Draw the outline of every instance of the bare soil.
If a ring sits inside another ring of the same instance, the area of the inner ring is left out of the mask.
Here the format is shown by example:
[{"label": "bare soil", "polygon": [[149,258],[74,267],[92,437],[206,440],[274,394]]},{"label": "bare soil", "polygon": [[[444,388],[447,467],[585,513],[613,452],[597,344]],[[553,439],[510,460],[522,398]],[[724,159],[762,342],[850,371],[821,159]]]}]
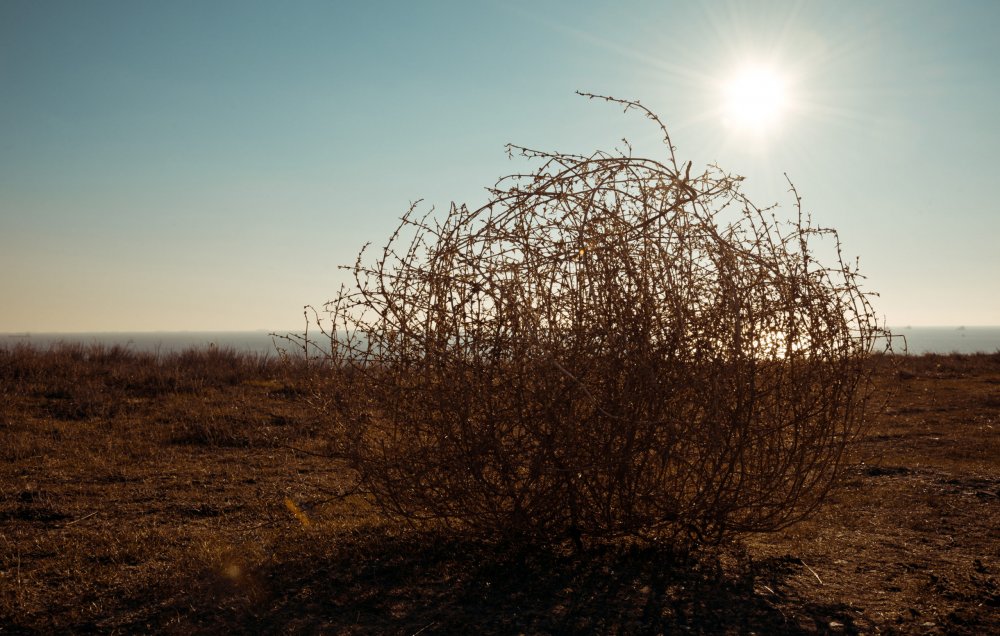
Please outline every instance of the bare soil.
[{"label": "bare soil", "polygon": [[227,632],[358,634],[510,633],[955,634],[1000,634],[1000,355],[910,357],[881,382],[893,391],[886,411],[853,451],[847,476],[814,518],[777,533],[744,537],[740,542],[679,556],[663,548],[622,545],[595,547],[583,553],[566,548],[532,549],[448,534],[417,532],[386,519],[350,493],[350,474],[325,455],[324,423],[312,401],[316,382],[294,365],[222,351],[190,352],[185,360],[81,348],[42,352],[0,349],[0,633],[216,633]]}]

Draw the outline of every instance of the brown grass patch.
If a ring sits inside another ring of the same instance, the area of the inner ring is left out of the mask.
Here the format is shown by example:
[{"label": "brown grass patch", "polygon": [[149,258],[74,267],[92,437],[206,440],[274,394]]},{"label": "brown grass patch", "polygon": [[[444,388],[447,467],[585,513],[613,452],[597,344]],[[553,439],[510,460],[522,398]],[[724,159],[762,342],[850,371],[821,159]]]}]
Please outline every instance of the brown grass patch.
[{"label": "brown grass patch", "polygon": [[[128,632],[215,633],[229,631],[354,634],[477,633],[903,633],[976,634],[1000,632],[1000,537],[1000,414],[994,402],[1000,382],[1000,356],[928,356],[904,359],[901,376],[879,379],[898,386],[888,412],[854,451],[848,477],[816,518],[785,530],[681,557],[665,549],[615,544],[580,554],[564,546],[530,549],[455,534],[418,533],[383,519],[350,494],[352,476],[326,454],[325,425],[305,401],[323,380],[278,360],[205,352],[189,352],[185,362],[166,357],[0,349],[0,633]],[[200,421],[219,430],[179,437]],[[77,412],[53,403],[88,404]]]}]

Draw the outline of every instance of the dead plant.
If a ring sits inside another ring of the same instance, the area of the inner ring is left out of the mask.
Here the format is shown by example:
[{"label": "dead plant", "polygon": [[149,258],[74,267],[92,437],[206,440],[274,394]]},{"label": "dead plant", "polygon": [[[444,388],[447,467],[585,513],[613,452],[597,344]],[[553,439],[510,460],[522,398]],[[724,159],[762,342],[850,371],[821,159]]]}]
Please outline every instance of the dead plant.
[{"label": "dead plant", "polygon": [[[796,215],[789,221],[778,220],[773,208],[757,208],[740,190],[741,179],[712,165],[699,175],[678,161],[665,125],[640,103],[585,94],[644,114],[662,130],[666,152],[662,159],[633,156],[631,148],[582,156],[510,146],[509,150],[541,164],[534,172],[503,177],[490,190],[490,202],[474,211],[454,204],[443,220],[412,207],[379,255],[370,261],[363,249],[352,269],[354,281],[324,307],[322,359],[348,372],[330,404],[334,409],[337,446],[376,505],[407,520],[544,541],[625,536],[668,541],[680,546],[718,541],[734,533],[775,530],[804,517],[820,503],[842,468],[845,448],[864,426],[873,398],[871,352],[888,334],[875,317],[856,268],[843,260],[836,231],[813,225],[792,186]],[[818,262],[816,244],[827,245],[833,264]],[[308,355],[319,344],[306,334],[299,337]]]}]

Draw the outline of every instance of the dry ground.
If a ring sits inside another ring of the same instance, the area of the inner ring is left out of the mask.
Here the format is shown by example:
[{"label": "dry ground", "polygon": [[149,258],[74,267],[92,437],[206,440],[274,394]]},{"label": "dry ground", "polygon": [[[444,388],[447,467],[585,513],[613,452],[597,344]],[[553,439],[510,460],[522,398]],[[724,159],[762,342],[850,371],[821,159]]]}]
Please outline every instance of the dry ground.
[{"label": "dry ground", "polygon": [[792,528],[683,558],[650,548],[608,547],[582,555],[560,550],[531,550],[444,535],[423,535],[392,525],[349,494],[349,475],[323,454],[323,425],[310,402],[310,381],[295,364],[213,350],[156,358],[119,349],[71,348],[46,353],[0,348],[0,634],[78,632],[125,633],[470,633],[843,633],[1000,634],[1000,355],[911,357],[886,384],[897,388],[886,413],[855,452],[847,479],[815,518]]}]

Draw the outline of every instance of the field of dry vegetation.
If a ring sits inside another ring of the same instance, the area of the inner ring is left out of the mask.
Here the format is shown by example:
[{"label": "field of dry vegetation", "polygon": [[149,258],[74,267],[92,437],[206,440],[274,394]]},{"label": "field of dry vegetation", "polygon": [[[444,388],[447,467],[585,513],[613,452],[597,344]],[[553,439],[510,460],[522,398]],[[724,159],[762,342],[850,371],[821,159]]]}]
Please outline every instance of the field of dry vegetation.
[{"label": "field of dry vegetation", "polygon": [[781,532],[742,537],[742,541],[683,554],[644,545],[606,544],[581,553],[570,545],[533,549],[448,533],[419,532],[385,519],[352,492],[352,476],[328,455],[327,427],[316,396],[328,395],[337,377],[313,373],[298,362],[215,349],[156,356],[117,348],[63,346],[45,352],[24,348],[0,349],[0,634],[85,632],[413,634],[450,633],[759,633],[1000,634],[1000,354],[908,357],[879,383],[893,387],[889,405],[853,452],[846,478],[815,517]]}]

